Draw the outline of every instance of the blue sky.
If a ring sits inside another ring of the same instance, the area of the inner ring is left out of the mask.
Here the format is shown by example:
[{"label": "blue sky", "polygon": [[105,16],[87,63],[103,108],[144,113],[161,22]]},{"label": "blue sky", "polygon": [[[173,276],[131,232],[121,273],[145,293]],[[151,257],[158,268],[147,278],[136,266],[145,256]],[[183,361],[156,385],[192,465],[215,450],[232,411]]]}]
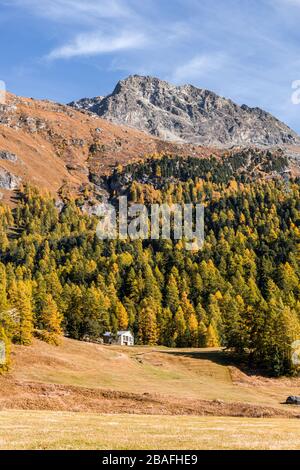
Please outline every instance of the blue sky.
[{"label": "blue sky", "polygon": [[239,103],[262,107],[279,117],[300,133],[300,105],[291,104],[292,82],[300,79],[300,0],[81,0],[0,0],[0,30],[1,42],[0,79],[5,81],[8,89],[16,94],[65,102],[86,96],[102,95],[111,92],[118,80],[132,74],[153,75],[177,84],[191,83],[197,86],[210,89]]}]

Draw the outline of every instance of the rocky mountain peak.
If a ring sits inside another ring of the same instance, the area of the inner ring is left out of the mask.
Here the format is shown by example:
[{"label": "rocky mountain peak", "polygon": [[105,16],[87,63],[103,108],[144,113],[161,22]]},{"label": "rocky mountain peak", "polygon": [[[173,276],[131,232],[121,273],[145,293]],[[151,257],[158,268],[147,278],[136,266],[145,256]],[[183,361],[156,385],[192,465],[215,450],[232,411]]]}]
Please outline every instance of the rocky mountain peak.
[{"label": "rocky mountain peak", "polygon": [[264,145],[269,146],[287,144],[300,144],[300,137],[286,125],[270,114],[258,108],[251,108],[246,105],[239,106],[229,99],[224,98],[211,91],[190,85],[177,86],[154,77],[133,75],[123,80],[119,81],[111,95],[104,98],[83,99],[70,105],[82,109],[86,109],[116,124],[123,124],[149,133],[167,141],[216,146],[249,145]]},{"label": "rocky mountain peak", "polygon": [[71,106],[78,110],[88,110],[88,111],[93,107],[94,107],[96,103],[100,103],[104,98],[103,96],[96,96],[98,97],[90,98],[84,98],[77,101],[74,101],[69,104]]}]

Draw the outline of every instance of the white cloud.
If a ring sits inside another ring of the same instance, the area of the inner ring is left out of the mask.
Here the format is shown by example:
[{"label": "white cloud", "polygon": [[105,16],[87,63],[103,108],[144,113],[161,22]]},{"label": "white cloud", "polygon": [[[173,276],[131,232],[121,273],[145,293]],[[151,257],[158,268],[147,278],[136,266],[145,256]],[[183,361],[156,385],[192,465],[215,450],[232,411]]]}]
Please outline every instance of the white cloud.
[{"label": "white cloud", "polygon": [[127,3],[122,0],[41,0],[2,0],[2,3],[7,4],[14,4],[20,7],[27,8],[36,15],[45,17],[53,20],[67,22],[79,21],[81,22],[88,22],[103,18],[120,18],[132,15]]},{"label": "white cloud", "polygon": [[287,16],[295,14],[297,8],[300,7],[300,0],[266,0],[270,6],[271,7],[275,9],[277,9]]},{"label": "white cloud", "polygon": [[280,2],[279,3],[286,5],[291,5],[300,6],[300,0],[276,0]]},{"label": "white cloud", "polygon": [[213,71],[219,70],[223,66],[225,62],[225,56],[221,54],[218,54],[210,56],[204,54],[202,55],[197,55],[193,58],[187,62],[176,67],[172,74],[168,79],[173,82],[177,84],[182,84],[188,82],[192,82],[200,78]]},{"label": "white cloud", "polygon": [[122,50],[137,49],[145,45],[146,39],[144,35],[140,33],[133,33],[124,31],[118,35],[110,37],[101,33],[96,33],[80,34],[71,42],[55,49],[48,55],[48,59],[66,59],[81,56],[89,56],[108,53]]},{"label": "white cloud", "polygon": [[[63,23],[68,24],[68,28],[61,28],[61,44],[47,54],[46,58],[51,60],[62,59],[84,56],[91,56],[141,48],[147,41],[143,21],[137,16],[134,6],[134,0],[37,0],[0,0],[0,4],[12,4],[29,10],[31,14],[47,19],[56,23]],[[126,23],[126,30],[123,29]]]}]

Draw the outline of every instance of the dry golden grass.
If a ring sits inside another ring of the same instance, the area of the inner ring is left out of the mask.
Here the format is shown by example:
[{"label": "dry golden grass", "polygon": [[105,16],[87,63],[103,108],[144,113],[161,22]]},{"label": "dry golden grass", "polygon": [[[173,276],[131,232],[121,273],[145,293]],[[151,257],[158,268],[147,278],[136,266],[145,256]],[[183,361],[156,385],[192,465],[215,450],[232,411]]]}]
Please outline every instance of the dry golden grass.
[{"label": "dry golden grass", "polygon": [[32,347],[15,347],[13,353],[13,367],[10,376],[11,380],[49,383],[84,387],[94,389],[100,389],[139,394],[147,393],[169,396],[182,400],[219,400],[227,402],[237,402],[255,405],[274,407],[286,412],[287,406],[280,404],[290,395],[299,395],[300,379],[270,379],[259,377],[249,377],[228,363],[222,352],[217,350],[173,350],[165,348],[145,347],[124,348],[96,345],[64,339],[60,346],[56,347],[35,341]]},{"label": "dry golden grass", "polygon": [[54,412],[2,411],[0,415],[0,449],[77,449],[122,450],[153,449],[157,450],[190,449],[206,450],[211,449],[281,449],[300,449],[300,421],[285,419],[260,419],[172,416],[104,415]]},{"label": "dry golden grass", "polygon": [[0,379],[0,448],[5,449],[297,449],[300,445],[300,421],[289,417],[300,416],[299,407],[288,407],[282,404],[288,395],[299,393],[300,379],[272,379],[248,376],[232,365],[220,350],[174,350],[165,348],[145,347],[124,348],[103,346],[64,339],[58,348],[37,341],[30,347],[15,346],[13,352],[13,365],[11,373]]}]

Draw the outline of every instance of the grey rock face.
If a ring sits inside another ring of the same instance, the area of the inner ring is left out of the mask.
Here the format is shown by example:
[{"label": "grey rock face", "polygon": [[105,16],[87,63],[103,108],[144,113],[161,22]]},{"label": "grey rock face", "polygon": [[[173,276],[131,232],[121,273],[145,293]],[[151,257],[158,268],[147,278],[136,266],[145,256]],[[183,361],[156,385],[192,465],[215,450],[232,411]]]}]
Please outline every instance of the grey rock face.
[{"label": "grey rock face", "polygon": [[164,140],[205,145],[227,146],[238,145],[269,145],[296,144],[300,143],[300,137],[288,127],[270,114],[258,108],[250,108],[245,105],[239,106],[230,100],[219,96],[210,91],[197,88],[191,85],[175,86],[156,78],[139,76],[135,75],[119,82],[112,94],[105,98],[85,99],[70,104],[73,106],[86,109],[117,124],[124,124],[137,129],[145,131]]},{"label": "grey rock face", "polygon": [[300,406],[300,397],[298,396],[291,396],[287,398],[286,403],[287,404],[291,405],[295,405]]},{"label": "grey rock face", "polygon": [[105,97],[99,96],[100,97],[90,98],[84,98],[77,101],[74,101],[68,104],[78,110],[91,110],[92,112],[92,108],[96,105],[99,105],[100,103],[104,98]]},{"label": "grey rock face", "polygon": [[6,170],[2,168],[0,168],[0,187],[1,189],[14,190],[18,188],[21,182],[21,178],[18,177],[14,175]]},{"label": "grey rock face", "polygon": [[5,150],[1,151],[0,152],[0,160],[4,160],[9,161],[15,163],[18,161],[18,157],[14,154],[8,151],[3,151]]}]

